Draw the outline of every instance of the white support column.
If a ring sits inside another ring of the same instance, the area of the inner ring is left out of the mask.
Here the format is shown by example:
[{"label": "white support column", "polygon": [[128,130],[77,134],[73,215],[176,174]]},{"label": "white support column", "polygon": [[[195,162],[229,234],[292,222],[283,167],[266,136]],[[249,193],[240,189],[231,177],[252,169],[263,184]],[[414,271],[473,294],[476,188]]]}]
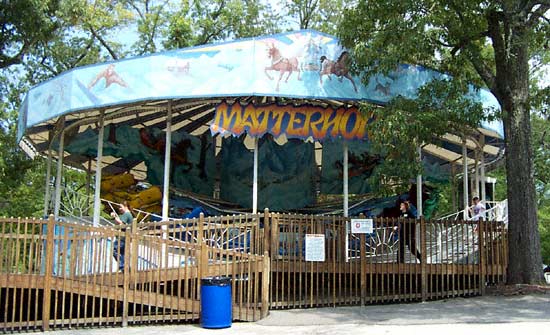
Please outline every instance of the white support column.
[{"label": "white support column", "polygon": [[475,196],[479,197],[480,195],[480,189],[479,185],[480,183],[480,172],[479,174],[480,166],[479,162],[480,160],[480,154],[478,150],[479,149],[476,149],[475,154],[475,167],[474,184],[475,182],[474,189],[471,191],[473,192]]},{"label": "white support column", "polygon": [[64,129],[60,134],[58,154],[57,166],[56,177],[55,187],[54,210],[54,217],[56,221],[59,216],[61,196],[61,183],[63,168],[64,146]]},{"label": "white support column", "polygon": [[[419,218],[424,215],[423,214],[422,190],[422,175],[418,173],[416,182],[417,184],[416,190],[417,200],[417,218]],[[422,153],[421,148],[419,145],[417,149],[419,162],[421,165],[422,161]]]},{"label": "white support column", "polygon": [[483,149],[485,145],[485,136],[481,135],[480,143],[481,147],[480,166],[481,196],[480,200],[481,200],[484,205],[486,201],[486,185],[485,170],[485,166],[484,151]]},{"label": "white support column", "polygon": [[50,198],[50,193],[51,189],[50,184],[51,176],[52,154],[52,153],[51,149],[48,150],[47,167],[46,176],[45,189],[44,210],[43,214],[43,218],[47,217],[49,213],[48,213]]},{"label": "white support column", "polygon": [[88,158],[88,163],[86,173],[86,190],[85,188],[86,196],[86,205],[89,206],[91,205],[90,190],[91,192],[91,174],[92,176],[91,167],[91,162],[92,162],[91,158]]},{"label": "white support column", "polygon": [[462,147],[463,169],[463,204],[464,208],[463,219],[466,220],[468,219],[469,195],[468,192],[468,162],[466,142],[466,138],[464,136],[463,141]]},{"label": "white support column", "polygon": [[252,197],[253,202],[252,207],[252,213],[257,213],[258,199],[258,138],[254,138],[254,148],[253,169],[253,193]]},{"label": "white support column", "polygon": [[454,161],[450,163],[451,165],[451,190],[452,190],[451,194],[452,208],[452,212],[458,211],[457,200],[457,191],[455,171],[455,165]]},{"label": "white support column", "polygon": [[96,170],[95,177],[94,204],[93,219],[93,226],[99,226],[100,220],[100,204],[100,192],[102,172],[103,143],[104,131],[104,111],[102,110],[100,114],[99,121],[99,128],[97,148]]},{"label": "white support column", "polygon": [[348,175],[348,145],[346,141],[343,141],[343,211],[344,217],[348,217],[349,202]]},{"label": "white support column", "polygon": [[[164,165],[163,195],[162,204],[162,220],[166,222],[169,220],[169,194],[170,180],[171,158],[171,148],[172,114],[172,105],[170,101],[168,104],[166,120],[165,154]],[[161,260],[161,264],[162,268],[166,268],[166,258],[167,248],[166,243],[162,243]],[[168,236],[167,231],[168,226],[165,223],[161,228],[163,232],[162,235],[163,240],[167,240]]]},{"label": "white support column", "polygon": [[165,157],[164,162],[164,177],[163,188],[162,211],[162,217],[163,221],[168,221],[169,215],[169,194],[170,180],[171,158],[171,138],[172,116],[172,106],[171,101],[168,105],[166,121]]}]

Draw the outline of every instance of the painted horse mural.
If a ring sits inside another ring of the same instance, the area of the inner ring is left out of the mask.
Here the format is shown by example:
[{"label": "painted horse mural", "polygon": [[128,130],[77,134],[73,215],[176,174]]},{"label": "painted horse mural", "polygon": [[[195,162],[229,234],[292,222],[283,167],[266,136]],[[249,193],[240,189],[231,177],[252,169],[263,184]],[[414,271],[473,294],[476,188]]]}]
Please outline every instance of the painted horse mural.
[{"label": "painted horse mural", "polygon": [[264,68],[265,75],[271,80],[275,79],[267,71],[279,71],[279,76],[276,87],[276,91],[279,91],[279,85],[282,78],[285,72],[288,74],[284,82],[288,82],[289,78],[295,70],[298,75],[298,80],[301,80],[301,72],[299,68],[299,62],[297,57],[284,57],[280,51],[272,42],[268,47],[267,52],[268,56],[271,60],[271,65]]},{"label": "painted horse mural", "polygon": [[344,77],[350,80],[353,86],[355,92],[358,92],[356,85],[353,79],[349,73],[349,68],[347,63],[349,55],[348,51],[343,51],[336,61],[329,60],[325,55],[320,58],[321,64],[320,79],[320,83],[323,84],[323,76],[326,75],[328,76],[329,80],[331,80],[331,73],[338,77],[341,83],[343,77]]}]

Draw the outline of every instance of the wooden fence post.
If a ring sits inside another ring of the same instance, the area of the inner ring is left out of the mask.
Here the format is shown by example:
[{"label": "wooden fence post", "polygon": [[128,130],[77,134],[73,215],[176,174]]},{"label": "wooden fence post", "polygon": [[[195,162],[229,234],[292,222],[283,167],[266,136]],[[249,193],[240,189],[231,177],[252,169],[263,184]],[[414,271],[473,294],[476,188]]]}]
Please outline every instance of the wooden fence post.
[{"label": "wooden fence post", "polygon": [[420,218],[420,226],[421,248],[421,298],[423,302],[427,300],[428,279],[427,268],[427,240],[426,223],[423,215]]},{"label": "wooden fence post", "polygon": [[[208,258],[206,245],[204,242],[204,214],[200,213],[198,224],[197,241],[199,248],[197,251],[197,263],[198,261],[197,268],[197,295],[200,303],[201,297],[201,280],[205,275],[207,271],[208,267]],[[200,304],[199,302],[199,312],[200,310]],[[206,262],[204,261],[206,257]]]},{"label": "wooden fence post", "polygon": [[264,212],[264,250],[269,256],[270,252],[270,246],[271,248],[270,239],[270,216],[269,209],[265,207]]},{"label": "wooden fence post", "polygon": [[365,234],[360,234],[360,272],[361,270],[360,276],[361,298],[361,306],[365,305],[366,295],[366,276],[367,278],[366,269],[366,239]]},{"label": "wooden fence post", "polygon": [[271,255],[270,260],[276,259],[278,255],[279,251],[279,237],[278,218],[278,214],[271,214],[271,225],[270,229],[271,237],[270,236],[271,248],[270,246]]},{"label": "wooden fence post", "polygon": [[[125,229],[125,236],[124,256],[123,281],[124,282],[123,289],[123,294],[122,327],[128,327],[128,322],[129,306],[128,299],[130,280],[130,263],[132,262],[133,256],[129,257],[129,253],[126,251],[133,251],[133,245],[134,243],[133,239],[133,235],[130,229]],[[133,230],[135,226],[135,219],[131,229]],[[136,266],[132,266],[133,269]],[[117,237],[120,239],[120,236]]]},{"label": "wooden fence post", "polygon": [[54,216],[50,215],[48,219],[46,240],[45,257],[44,287],[43,300],[42,321],[42,325],[43,331],[48,331],[49,327],[51,304],[51,284],[53,273],[53,261],[54,239],[54,231],[55,223]]},{"label": "wooden fence post", "polygon": [[269,299],[270,291],[270,258],[267,249],[264,253],[263,261],[262,280],[262,294],[261,317],[264,318],[268,315],[270,303]]},{"label": "wooden fence post", "polygon": [[483,220],[478,220],[478,235],[479,251],[480,255],[479,259],[480,275],[479,282],[480,280],[480,294],[483,295],[485,294],[486,272],[485,265],[486,265],[485,252],[485,225]]}]

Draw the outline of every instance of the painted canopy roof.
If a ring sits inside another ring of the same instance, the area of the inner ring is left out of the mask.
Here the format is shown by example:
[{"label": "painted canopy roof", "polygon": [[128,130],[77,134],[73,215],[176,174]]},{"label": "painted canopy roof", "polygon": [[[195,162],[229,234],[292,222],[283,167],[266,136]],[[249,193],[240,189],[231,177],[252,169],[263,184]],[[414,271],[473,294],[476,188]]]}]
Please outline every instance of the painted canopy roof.
[{"label": "painted canopy roof", "polygon": [[[20,110],[18,138],[23,137],[31,128],[39,126],[41,130],[54,127],[53,121],[61,116],[95,110],[139,104],[147,102],[183,99],[204,99],[220,97],[283,97],[301,99],[316,99],[346,101],[367,101],[381,106],[397,95],[413,97],[419,87],[435,78],[443,78],[444,74],[419,66],[403,64],[387,76],[377,75],[371,77],[368,84],[364,85],[358,76],[351,75],[341,59],[348,56],[335,37],[310,30],[293,32],[188,48],[77,68],[62,74],[31,89]],[[471,92],[484,106],[498,108],[498,104],[492,93],[482,89]],[[503,137],[502,122],[483,123],[483,128]]]}]

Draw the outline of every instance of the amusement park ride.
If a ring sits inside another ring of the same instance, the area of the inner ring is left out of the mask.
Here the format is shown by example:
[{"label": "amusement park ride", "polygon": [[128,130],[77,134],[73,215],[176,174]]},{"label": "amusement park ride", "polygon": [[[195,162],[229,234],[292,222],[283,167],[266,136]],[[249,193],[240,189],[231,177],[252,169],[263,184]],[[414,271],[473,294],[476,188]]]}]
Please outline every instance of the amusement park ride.
[{"label": "amusement park ride", "polygon": [[[367,84],[348,70],[348,54],[334,37],[311,30],[300,31],[165,52],[152,55],[77,68],[30,89],[21,109],[18,134],[21,146],[28,154],[48,157],[44,216],[52,214],[48,236],[55,241],[48,256],[33,255],[47,263],[36,275],[53,276],[57,292],[68,292],[61,297],[88,296],[123,303],[120,311],[113,309],[112,322],[125,324],[147,320],[165,320],[167,309],[174,321],[198,317],[196,281],[202,274],[232,276],[236,319],[256,320],[266,315],[268,308],[279,308],[391,301],[390,297],[412,300],[481,293],[490,273],[497,283],[503,276],[502,265],[494,255],[505,253],[503,226],[467,221],[469,196],[473,193],[487,200],[485,169],[503,155],[503,131],[501,122],[484,123],[469,134],[446,134],[438,146],[430,144],[418,146],[418,159],[422,159],[427,175],[418,177],[411,195],[382,199],[359,197],[350,204],[349,194],[368,193],[368,179],[380,158],[369,153],[368,122],[388,101],[399,95],[413,97],[418,88],[434,79],[445,79],[445,75],[420,66],[403,64],[387,75],[374,75]],[[424,221],[423,182],[428,179],[454,178],[462,167],[462,211],[442,221]],[[398,232],[406,224],[403,220],[379,218],[403,199],[415,200],[419,218],[414,230],[422,255],[418,260],[407,251],[405,264],[396,261],[396,249],[402,247]],[[80,169],[95,178],[92,198],[62,188],[64,166]],[[111,212],[124,200],[132,205],[136,222],[124,232],[102,217],[102,212]],[[132,259],[119,277],[115,276],[118,260],[113,258],[114,240],[125,237]],[[316,263],[306,260],[306,237],[311,235],[324,240],[324,260]],[[353,234],[349,229],[350,217],[373,217],[373,231],[369,234]],[[486,107],[499,107],[489,91],[472,89],[471,95]],[[491,203],[486,219],[502,219],[505,215],[505,203]],[[343,194],[342,201],[336,205],[317,203],[318,194]],[[81,290],[84,278],[99,285],[94,294]],[[52,162],[57,161],[56,175],[52,184]],[[362,103],[368,103],[368,113],[358,111]],[[46,318],[62,316],[61,308]]]}]

